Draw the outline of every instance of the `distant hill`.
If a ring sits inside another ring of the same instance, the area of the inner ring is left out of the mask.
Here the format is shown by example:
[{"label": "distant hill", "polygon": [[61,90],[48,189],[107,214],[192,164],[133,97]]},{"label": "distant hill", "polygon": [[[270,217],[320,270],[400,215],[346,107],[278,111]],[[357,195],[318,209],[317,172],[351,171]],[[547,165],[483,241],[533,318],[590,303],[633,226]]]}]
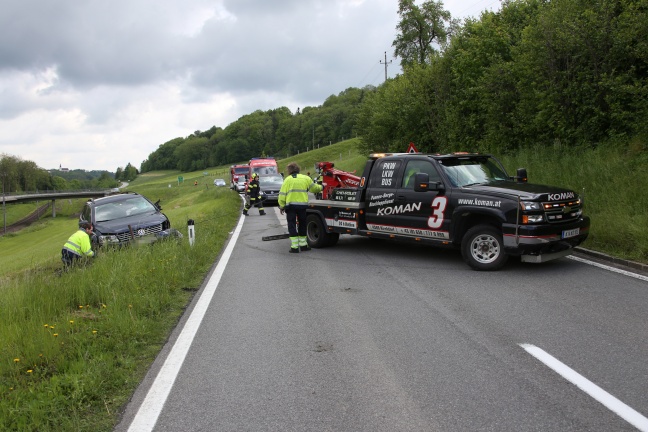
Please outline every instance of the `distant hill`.
[{"label": "distant hill", "polygon": [[[52,169],[48,172],[53,176],[58,176],[68,181],[77,180],[81,181],[85,181],[92,180],[100,178],[102,174],[107,171],[96,171],[98,170],[88,171],[79,169],[71,170],[66,170]],[[114,179],[116,174],[108,172],[109,176]]]}]

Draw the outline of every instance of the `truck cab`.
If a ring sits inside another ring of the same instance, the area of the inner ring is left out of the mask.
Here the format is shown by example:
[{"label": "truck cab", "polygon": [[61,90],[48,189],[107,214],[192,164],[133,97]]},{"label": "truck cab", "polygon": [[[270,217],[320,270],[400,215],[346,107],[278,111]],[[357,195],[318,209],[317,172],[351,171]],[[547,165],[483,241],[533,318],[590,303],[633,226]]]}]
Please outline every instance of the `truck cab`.
[{"label": "truck cab", "polygon": [[582,199],[574,191],[552,186],[527,184],[525,169],[518,170],[515,176],[509,176],[500,162],[492,154],[458,153],[445,155],[403,154],[372,155],[366,165],[358,188],[335,189],[328,200],[313,201],[310,211],[322,219],[326,243],[334,243],[329,235],[351,234],[425,243],[433,245],[460,248],[465,261],[473,268],[479,270],[494,270],[502,267],[509,256],[522,256],[522,261],[539,263],[567,255],[588,236],[590,221],[582,212]]}]

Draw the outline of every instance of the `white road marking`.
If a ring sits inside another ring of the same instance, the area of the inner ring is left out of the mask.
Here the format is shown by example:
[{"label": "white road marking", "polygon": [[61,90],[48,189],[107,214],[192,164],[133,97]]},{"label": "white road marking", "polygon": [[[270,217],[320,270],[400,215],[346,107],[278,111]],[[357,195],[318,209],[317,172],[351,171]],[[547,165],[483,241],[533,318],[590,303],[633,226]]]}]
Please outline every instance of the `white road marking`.
[{"label": "white road marking", "polygon": [[280,223],[283,227],[287,229],[287,221],[285,215],[282,215],[278,206],[274,207],[273,207],[276,214]]},{"label": "white road marking", "polygon": [[130,432],[143,432],[152,431],[156,423],[190,347],[221,279],[242,228],[245,218],[241,217],[229,242],[212,275],[206,285],[194,309],[185,324],[178,338],[172,348],[164,364],[161,368],[131,424],[128,430]]},{"label": "white road marking", "polygon": [[639,274],[623,270],[602,264],[592,261],[571,255],[566,258],[583,263],[601,268],[610,271],[614,272],[628,276],[645,281],[648,281],[648,276],[646,276]]},{"label": "white road marking", "polygon": [[567,380],[579,388],[642,432],[648,432],[648,419],[640,413],[627,405],[600,387],[578,373],[543,350],[531,344],[519,344],[523,349]]}]

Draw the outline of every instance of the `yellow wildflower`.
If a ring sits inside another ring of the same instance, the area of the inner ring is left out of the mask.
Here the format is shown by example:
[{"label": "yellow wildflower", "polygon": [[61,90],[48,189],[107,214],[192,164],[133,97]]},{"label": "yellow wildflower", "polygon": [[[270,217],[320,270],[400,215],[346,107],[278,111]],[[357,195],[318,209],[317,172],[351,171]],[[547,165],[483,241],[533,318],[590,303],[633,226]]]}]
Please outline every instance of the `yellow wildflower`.
[{"label": "yellow wildflower", "polygon": [[21,361],[20,360],[19,358],[14,358],[14,362],[16,363]]}]

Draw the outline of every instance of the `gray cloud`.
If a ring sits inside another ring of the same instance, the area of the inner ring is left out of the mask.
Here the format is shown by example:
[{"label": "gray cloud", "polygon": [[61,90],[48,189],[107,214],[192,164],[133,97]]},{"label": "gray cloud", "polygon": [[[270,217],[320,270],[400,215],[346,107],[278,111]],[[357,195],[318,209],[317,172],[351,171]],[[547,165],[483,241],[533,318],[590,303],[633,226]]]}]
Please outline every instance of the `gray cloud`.
[{"label": "gray cloud", "polygon": [[[44,168],[58,167],[59,163],[74,168],[113,170],[130,162],[137,165],[165,141],[216,125],[222,127],[252,111],[287,106],[291,109],[323,103],[327,97],[351,87],[380,84],[384,80],[383,51],[390,60],[397,19],[397,0],[114,0],[109,2],[98,0],[0,0],[0,151],[32,160]],[[392,77],[400,71],[395,58],[388,71]]]}]

